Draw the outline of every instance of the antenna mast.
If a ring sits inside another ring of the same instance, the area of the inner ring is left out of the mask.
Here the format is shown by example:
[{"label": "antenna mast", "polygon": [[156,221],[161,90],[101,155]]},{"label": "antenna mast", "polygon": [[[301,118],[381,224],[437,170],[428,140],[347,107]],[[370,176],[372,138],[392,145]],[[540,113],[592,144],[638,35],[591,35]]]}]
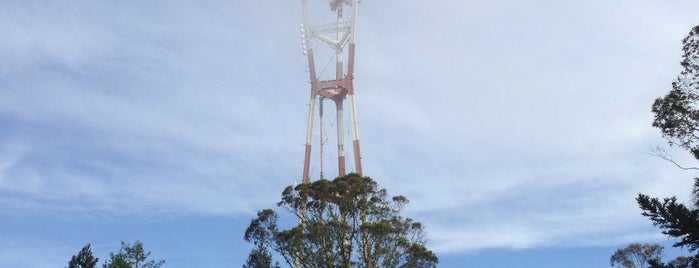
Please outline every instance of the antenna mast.
[{"label": "antenna mast", "polygon": [[[336,13],[337,18],[335,22],[324,24],[314,24],[309,19],[309,13],[318,11],[309,6],[309,0],[302,0],[303,14],[303,23],[301,27],[303,50],[308,59],[311,88],[303,173],[302,182],[306,183],[310,182],[310,168],[313,126],[315,117],[315,109],[317,104],[322,108],[323,99],[333,100],[336,108],[336,116],[338,152],[338,177],[346,174],[344,124],[344,99],[348,100],[349,115],[355,168],[356,173],[362,174],[362,169],[353,80],[355,59],[357,14],[358,10],[359,0],[330,0],[330,11]],[[322,71],[320,75],[316,72],[314,44],[319,44],[330,50],[334,55],[336,65],[334,77],[321,77],[326,73]],[[310,2],[320,2],[317,0],[311,0]],[[321,164],[323,155],[321,150]],[[321,166],[321,178],[323,172]],[[344,18],[347,14],[349,19]],[[322,110],[320,115],[322,121]]]}]

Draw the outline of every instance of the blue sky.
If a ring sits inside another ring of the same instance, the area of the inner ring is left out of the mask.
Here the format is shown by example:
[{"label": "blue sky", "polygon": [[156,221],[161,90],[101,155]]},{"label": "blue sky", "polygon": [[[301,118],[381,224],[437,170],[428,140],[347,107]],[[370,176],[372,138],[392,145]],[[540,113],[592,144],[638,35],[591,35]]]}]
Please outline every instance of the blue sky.
[{"label": "blue sky", "polygon": [[[641,216],[633,198],[639,193],[689,198],[692,174],[649,154],[650,148],[666,144],[651,126],[650,103],[666,92],[680,68],[681,40],[697,22],[698,1],[370,1],[362,1],[357,40],[356,96],[364,170],[391,193],[406,195],[411,201],[404,214],[426,224],[430,247],[439,255],[442,267],[607,267],[612,251],[633,241],[672,244]],[[102,261],[124,241],[140,241],[169,267],[240,267],[250,249],[241,236],[257,210],[273,207],[283,188],[301,178],[309,87],[299,31],[301,20],[300,1],[3,1],[0,6],[0,174],[0,267],[61,267],[88,242]],[[693,160],[681,151],[670,149],[678,161],[691,166]]]}]

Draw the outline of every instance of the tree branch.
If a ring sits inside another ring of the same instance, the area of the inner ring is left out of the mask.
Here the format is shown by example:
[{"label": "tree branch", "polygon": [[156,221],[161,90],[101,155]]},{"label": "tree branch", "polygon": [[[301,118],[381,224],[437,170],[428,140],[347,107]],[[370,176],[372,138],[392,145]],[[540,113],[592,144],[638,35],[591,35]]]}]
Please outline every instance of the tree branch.
[{"label": "tree branch", "polygon": [[653,156],[655,156],[667,161],[673,164],[679,168],[683,170],[699,170],[699,167],[692,167],[694,166],[687,167],[683,166],[676,162],[668,152],[664,149],[658,146],[657,146],[653,148],[652,147],[650,154]]}]

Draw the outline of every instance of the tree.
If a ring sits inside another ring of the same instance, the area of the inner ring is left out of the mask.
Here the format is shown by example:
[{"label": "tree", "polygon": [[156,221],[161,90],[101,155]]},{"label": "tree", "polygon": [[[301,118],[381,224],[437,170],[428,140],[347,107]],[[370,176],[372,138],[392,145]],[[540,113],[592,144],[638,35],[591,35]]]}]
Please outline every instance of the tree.
[{"label": "tree", "polygon": [[86,244],[77,255],[73,255],[70,261],[69,260],[68,268],[95,268],[99,258],[95,258],[90,248],[90,244]]},{"label": "tree", "polygon": [[[671,262],[670,261],[666,267],[670,268],[691,267],[697,267],[696,261],[695,263],[694,261],[695,257],[693,257],[680,256],[675,259],[674,258]],[[651,268],[655,268],[657,267],[653,267]],[[689,266],[692,265],[694,266]]]},{"label": "tree", "polygon": [[[671,146],[677,146],[690,152],[699,161],[699,26],[695,26],[683,41],[683,52],[681,64],[684,69],[673,82],[671,91],[665,96],[654,101],[651,109],[654,114],[653,127],[659,128]],[[640,193],[636,199],[644,216],[648,217],[654,225],[662,229],[662,233],[671,237],[681,239],[672,246],[675,247],[686,247],[694,254],[699,247],[699,178],[695,178],[693,190],[694,202],[688,206],[677,202],[677,197],[664,198],[662,201]],[[699,267],[699,255],[687,257],[680,257],[664,265],[660,260],[650,260],[651,267]]]},{"label": "tree", "polygon": [[294,215],[300,224],[289,229],[280,229],[278,224],[279,216],[273,209],[266,209],[258,212],[257,218],[252,220],[244,235],[245,240],[257,246],[267,248],[279,254],[290,267],[300,266],[305,268],[316,267],[435,267],[438,262],[437,256],[425,247],[425,233],[422,224],[401,216],[399,211],[409,202],[403,195],[389,198],[386,189],[377,189],[377,183],[369,177],[364,177],[353,173],[329,181],[323,179],[293,187],[289,185],[282,193],[282,198],[278,205]]},{"label": "tree", "polygon": [[653,260],[649,261],[650,266],[648,267],[653,268],[692,268],[699,267],[696,265],[698,264],[693,262],[695,258],[694,257],[680,256],[667,263],[668,264],[664,264],[658,260]]},{"label": "tree", "polygon": [[275,263],[273,267],[272,262],[272,256],[269,251],[266,247],[260,245],[253,249],[250,253],[247,260],[246,264],[243,265],[242,268],[281,268],[278,262]]},{"label": "tree", "polygon": [[651,260],[659,261],[662,256],[663,247],[657,244],[652,245],[648,244],[633,243],[622,249],[623,248],[618,249],[615,254],[614,253],[610,259],[610,265],[613,266],[617,265],[626,268],[641,268],[646,266]]},{"label": "tree", "polygon": [[672,90],[663,97],[655,100],[651,109],[654,114],[653,126],[660,129],[663,137],[667,138],[670,145],[675,145],[688,151],[699,161],[699,43],[699,26],[695,26],[683,40],[683,52],[681,64],[684,69],[672,83]]},{"label": "tree", "polygon": [[[699,248],[699,208],[699,178],[695,178],[693,193],[695,197],[695,200],[691,207],[678,203],[676,197],[664,198],[662,201],[640,193],[636,200],[643,211],[642,215],[648,217],[654,225],[662,229],[662,233],[668,236],[679,239],[679,241],[673,244],[673,247],[687,247],[690,252],[696,252]],[[699,255],[690,257],[681,257],[672,261],[666,265],[658,262],[650,267],[699,267]]]},{"label": "tree", "polygon": [[129,264],[125,259],[126,258],[122,255],[117,254],[115,255],[110,253],[110,260],[107,261],[103,266],[103,268],[132,268]]},{"label": "tree", "polygon": [[134,242],[134,244],[128,244],[122,241],[120,250],[118,254],[110,253],[110,258],[107,262],[103,264],[103,268],[160,268],[165,262],[165,260],[161,260],[157,261],[153,260],[147,260],[151,253],[151,251],[145,252],[143,248],[143,243],[139,241]]}]

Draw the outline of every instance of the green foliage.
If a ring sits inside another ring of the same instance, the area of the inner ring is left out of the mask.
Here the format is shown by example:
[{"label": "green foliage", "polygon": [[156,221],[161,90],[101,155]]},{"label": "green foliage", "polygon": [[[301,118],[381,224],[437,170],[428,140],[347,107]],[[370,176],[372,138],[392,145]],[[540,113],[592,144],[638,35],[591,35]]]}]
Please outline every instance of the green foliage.
[{"label": "green foliage", "polygon": [[652,106],[652,111],[654,114],[653,126],[660,129],[664,137],[666,137],[671,145],[676,145],[690,152],[697,159],[699,159],[699,106],[697,105],[699,100],[699,25],[692,29],[687,37],[683,39],[683,54],[681,63],[683,70],[678,76],[672,84],[672,89],[666,96],[656,99]]},{"label": "green foliage", "polygon": [[165,260],[161,260],[157,261],[153,260],[147,260],[151,253],[151,251],[145,252],[143,248],[143,243],[139,241],[134,242],[134,244],[128,244],[122,241],[120,250],[118,254],[110,253],[110,259],[102,265],[105,268],[160,268],[165,262]]},{"label": "green foliage", "polygon": [[243,265],[242,268],[281,268],[278,262],[273,265],[272,262],[272,256],[267,248],[262,246],[258,246],[252,250],[249,255],[246,264]]},{"label": "green foliage", "polygon": [[77,255],[73,255],[70,261],[69,260],[68,268],[95,268],[99,258],[95,258],[90,248],[90,244],[86,244]]},{"label": "green foliage", "polygon": [[[695,26],[683,40],[682,71],[672,83],[672,88],[665,97],[656,99],[652,106],[654,117],[653,126],[660,129],[662,134],[668,141],[670,145],[674,145],[686,150],[699,160],[699,26]],[[695,178],[693,191],[694,197],[694,203],[688,206],[677,202],[676,196],[660,200],[640,193],[636,199],[645,216],[649,218],[667,236],[680,239],[672,246],[677,247],[686,247],[694,254],[699,248],[699,178]],[[657,259],[649,261],[650,267],[659,268],[699,267],[699,255],[687,257],[679,257],[666,264]]]},{"label": "green foliage", "polygon": [[692,257],[680,256],[668,263],[667,268],[676,268],[695,267],[699,267],[699,263],[698,263],[696,258],[694,257]]},{"label": "green foliage", "polygon": [[109,260],[102,266],[105,268],[132,268],[127,261],[126,261],[124,256],[122,255],[117,254],[117,255],[110,254],[110,260]]},{"label": "green foliage", "polygon": [[698,263],[695,257],[680,256],[666,264],[663,263],[658,260],[659,261],[651,261],[649,262],[650,266],[648,267],[653,268],[692,268],[699,267],[699,261]]},{"label": "green foliage", "polygon": [[350,174],[331,181],[321,179],[315,182],[285,187],[278,206],[293,214],[301,224],[288,229],[280,229],[278,225],[278,215],[274,210],[268,209],[259,212],[257,218],[253,219],[245,233],[244,239],[258,247],[265,247],[279,254],[291,268],[298,261],[299,267],[436,267],[438,257],[424,246],[425,240],[424,227],[419,223],[400,215],[400,210],[408,202],[407,198],[400,196],[389,198],[385,189],[378,189],[375,181],[368,177],[363,177],[357,174]]},{"label": "green foliage", "polygon": [[658,262],[662,256],[663,247],[657,244],[649,245],[651,244],[643,244],[635,243],[627,246],[627,247],[618,249],[614,255],[610,259],[610,265],[615,267],[615,265],[626,268],[640,268],[645,267],[651,261]]},{"label": "green foliage", "polygon": [[687,247],[692,251],[699,249],[699,211],[695,208],[689,208],[683,204],[677,202],[676,197],[666,198],[662,201],[657,198],[651,198],[647,195],[639,194],[636,200],[643,211],[642,215],[647,217],[652,221],[654,225],[662,229],[663,234],[676,238],[681,239],[672,246],[676,247]]},{"label": "green foliage", "polygon": [[699,207],[697,203],[699,199],[699,178],[695,178],[693,193],[695,197],[695,204],[688,206],[677,202],[676,197],[665,198],[661,201],[660,199],[641,194],[636,199],[643,212],[642,214],[650,219],[654,225],[660,228],[665,235],[679,239],[679,241],[673,244],[673,247],[686,247],[696,256],[681,256],[665,264],[658,259],[650,262],[650,267],[655,268],[680,268],[699,267],[699,254],[696,254],[699,249]]}]

